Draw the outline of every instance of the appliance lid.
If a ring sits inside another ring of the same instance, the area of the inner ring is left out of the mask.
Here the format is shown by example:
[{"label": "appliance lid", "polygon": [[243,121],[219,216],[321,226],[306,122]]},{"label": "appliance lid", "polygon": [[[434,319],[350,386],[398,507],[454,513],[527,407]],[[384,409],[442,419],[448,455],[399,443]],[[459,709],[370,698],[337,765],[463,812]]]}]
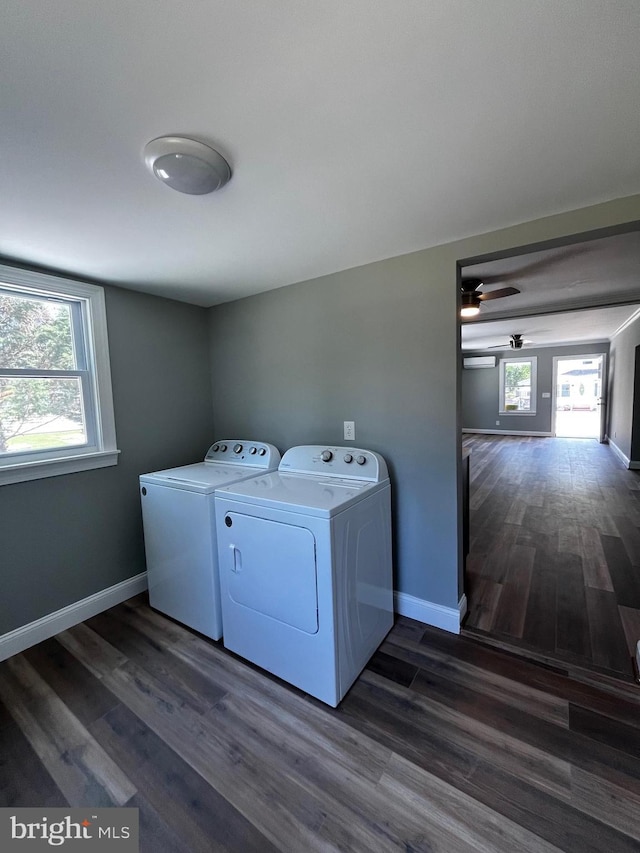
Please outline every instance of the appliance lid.
[{"label": "appliance lid", "polygon": [[247,466],[218,463],[213,464],[203,462],[141,475],[140,483],[154,483],[174,488],[196,491],[206,494],[211,493],[218,487],[245,478],[255,476],[255,470]]},{"label": "appliance lid", "polygon": [[290,474],[279,471],[253,477],[244,481],[220,487],[216,491],[216,497],[283,510],[288,512],[325,517],[331,517],[376,491],[389,485],[388,479],[378,484],[363,480],[337,478],[326,476],[312,476],[297,474]]},{"label": "appliance lid", "polygon": [[250,440],[229,439],[215,442],[208,450],[203,462],[144,474],[140,476],[140,482],[149,483],[159,483],[168,487],[195,491],[206,494],[213,492],[217,486],[254,476],[260,472],[270,471],[277,468],[281,458],[278,449],[272,444]]}]

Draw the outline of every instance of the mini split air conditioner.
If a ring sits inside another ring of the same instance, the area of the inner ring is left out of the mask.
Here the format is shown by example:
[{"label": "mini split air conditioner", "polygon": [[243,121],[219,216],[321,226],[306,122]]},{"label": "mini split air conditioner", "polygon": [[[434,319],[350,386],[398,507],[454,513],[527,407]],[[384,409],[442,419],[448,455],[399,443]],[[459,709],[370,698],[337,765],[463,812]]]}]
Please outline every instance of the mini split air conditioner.
[{"label": "mini split air conditioner", "polygon": [[481,357],[464,357],[463,364],[464,369],[494,368],[496,365],[496,356],[483,356]]}]

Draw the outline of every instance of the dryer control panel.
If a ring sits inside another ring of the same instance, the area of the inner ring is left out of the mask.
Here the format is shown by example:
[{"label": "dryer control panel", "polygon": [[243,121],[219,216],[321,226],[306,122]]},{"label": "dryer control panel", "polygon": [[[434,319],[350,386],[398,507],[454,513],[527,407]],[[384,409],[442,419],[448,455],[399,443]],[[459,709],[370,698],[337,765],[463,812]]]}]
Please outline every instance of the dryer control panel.
[{"label": "dryer control panel", "polygon": [[333,478],[356,479],[371,482],[381,482],[389,478],[385,461],[379,454],[373,451],[348,447],[340,447],[321,445],[307,445],[293,447],[286,451],[278,467],[281,472],[329,476]]},{"label": "dryer control panel", "polygon": [[220,440],[211,445],[203,461],[210,463],[222,462],[226,464],[239,464],[246,465],[260,469],[274,469],[280,461],[280,454],[276,447],[268,443],[236,439],[232,440]]}]

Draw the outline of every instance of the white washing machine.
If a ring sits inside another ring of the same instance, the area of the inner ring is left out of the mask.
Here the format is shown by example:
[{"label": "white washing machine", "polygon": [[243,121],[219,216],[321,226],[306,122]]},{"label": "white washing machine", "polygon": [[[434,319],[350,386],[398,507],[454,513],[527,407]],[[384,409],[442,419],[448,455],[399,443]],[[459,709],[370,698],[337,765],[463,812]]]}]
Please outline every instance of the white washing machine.
[{"label": "white washing machine", "polygon": [[140,484],[150,606],[213,639],[221,639],[222,629],[214,509],[214,491],[217,487],[255,476],[258,472],[276,469],[280,460],[279,452],[271,443],[236,441],[218,441],[210,447],[203,462],[141,475]]},{"label": "white washing machine", "polygon": [[215,502],[225,647],[335,708],[393,625],[390,487],[385,460],[374,452],[341,447],[301,446],[286,451],[277,471],[216,489]]}]

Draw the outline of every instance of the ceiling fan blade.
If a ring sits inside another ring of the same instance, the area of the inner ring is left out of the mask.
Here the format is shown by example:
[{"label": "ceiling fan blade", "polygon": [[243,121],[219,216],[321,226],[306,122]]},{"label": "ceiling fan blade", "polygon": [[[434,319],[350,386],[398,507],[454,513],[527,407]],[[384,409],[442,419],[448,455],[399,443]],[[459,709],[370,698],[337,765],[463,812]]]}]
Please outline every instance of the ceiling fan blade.
[{"label": "ceiling fan blade", "polygon": [[507,287],[496,290],[479,293],[478,298],[482,301],[486,301],[492,299],[506,297],[520,293],[520,291],[513,287]]},{"label": "ceiling fan blade", "polygon": [[507,350],[512,349],[520,349],[523,345],[532,344],[534,341],[527,339],[523,339],[523,335],[520,333],[516,333],[509,336],[510,340],[502,344],[485,347],[483,349],[503,349]]}]

